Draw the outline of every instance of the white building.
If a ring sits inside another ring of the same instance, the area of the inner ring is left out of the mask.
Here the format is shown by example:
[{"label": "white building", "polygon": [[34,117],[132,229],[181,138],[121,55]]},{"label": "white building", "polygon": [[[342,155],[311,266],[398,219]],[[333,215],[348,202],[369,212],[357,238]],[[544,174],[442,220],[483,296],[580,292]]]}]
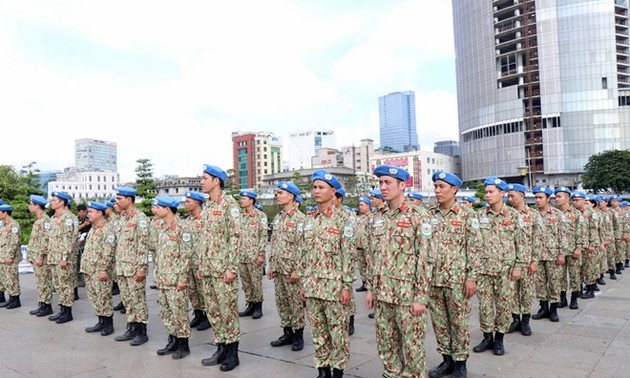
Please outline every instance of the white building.
[{"label": "white building", "polygon": [[117,146],[115,142],[111,142],[87,138],[75,140],[75,168],[79,170],[96,171],[103,170],[117,172]]},{"label": "white building", "polygon": [[318,155],[320,148],[335,148],[335,138],[333,130],[310,130],[297,132],[290,134],[287,145],[288,151],[288,166],[289,170],[308,169],[312,168],[312,157]]},{"label": "white building", "polygon": [[68,193],[76,202],[85,202],[89,200],[100,200],[109,198],[115,196],[115,188],[119,186],[119,173],[108,171],[80,171],[73,169],[68,169],[57,176],[57,180],[48,182],[48,194],[54,191],[60,191]]},{"label": "white building", "polygon": [[374,153],[374,144],[372,139],[362,139],[359,146],[348,146],[342,147],[341,152],[343,156],[343,166],[354,169],[356,173],[370,173],[370,160]]}]

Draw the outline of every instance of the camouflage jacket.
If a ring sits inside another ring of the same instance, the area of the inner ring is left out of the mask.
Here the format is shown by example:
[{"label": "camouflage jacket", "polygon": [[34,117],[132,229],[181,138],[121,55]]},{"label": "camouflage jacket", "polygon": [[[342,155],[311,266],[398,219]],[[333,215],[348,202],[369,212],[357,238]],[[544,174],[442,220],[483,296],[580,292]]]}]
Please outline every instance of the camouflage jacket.
[{"label": "camouflage jacket", "polygon": [[585,206],[582,215],[584,220],[587,239],[587,244],[585,250],[582,252],[586,253],[586,249],[590,247],[597,248],[601,245],[600,231],[599,229],[600,227],[599,216],[591,207]]},{"label": "camouflage jacket", "polygon": [[530,262],[526,257],[526,251],[527,246],[523,229],[519,224],[519,214],[517,210],[509,207],[505,204],[501,204],[501,209],[495,213],[490,206],[483,208],[478,211],[479,227],[483,241],[483,246],[480,252],[480,273],[488,275],[509,275],[514,268],[518,268],[522,271],[526,270]]},{"label": "camouflage jacket", "polygon": [[567,234],[566,230],[568,223],[567,219],[563,216],[561,212],[555,208],[550,206],[545,211],[539,211],[541,227],[541,244],[539,252],[539,261],[553,261],[559,256],[564,254],[562,246],[568,245]]},{"label": "camouflage jacket", "polygon": [[287,212],[282,211],[274,217],[269,260],[269,267],[270,271],[284,275],[288,275],[297,270],[297,263],[300,258],[300,247],[303,241],[303,226],[306,216],[297,209],[293,209]]},{"label": "camouflage jacket", "polygon": [[36,219],[33,225],[30,236],[27,248],[28,259],[32,264],[36,259],[40,259],[45,262],[46,256],[48,252],[48,245],[49,231],[51,227],[50,217],[46,213],[42,213],[40,217]]},{"label": "camouflage jacket", "polygon": [[77,240],[75,236],[75,222],[77,219],[68,211],[63,211],[59,216],[56,214],[51,217],[51,224],[48,241],[48,247],[47,264],[56,265],[63,261],[70,263],[76,262],[76,248]]},{"label": "camouflage jacket", "polygon": [[612,208],[609,210],[612,220],[612,225],[614,240],[618,242],[622,239],[624,232],[624,223],[623,225],[624,217],[621,208]]},{"label": "camouflage jacket", "polygon": [[265,250],[267,238],[267,217],[265,213],[259,210],[254,208],[250,213],[244,212],[241,215],[239,246],[238,248],[240,263],[254,263],[258,256],[265,257]]},{"label": "camouflage jacket", "polygon": [[200,261],[200,256],[203,251],[202,235],[204,231],[203,214],[204,213],[200,213],[197,217],[191,214],[185,219],[192,234],[193,251],[191,258],[191,269],[195,274]]},{"label": "camouflage jacket", "polygon": [[564,255],[572,255],[574,250],[578,249],[585,252],[588,247],[588,232],[587,225],[584,220],[582,213],[570,205],[567,211],[564,212],[558,209],[564,218],[563,220],[561,216],[561,219],[565,223],[565,231],[567,235],[567,244],[562,245]]},{"label": "camouflage jacket", "polygon": [[607,242],[614,242],[614,237],[612,225],[612,219],[609,211],[605,211],[598,208],[594,211],[598,216],[599,220],[600,238],[602,243]]},{"label": "camouflage jacket", "polygon": [[200,240],[201,248],[198,261],[198,269],[203,276],[221,277],[226,271],[238,272],[238,259],[237,248],[240,231],[239,227],[240,207],[236,201],[230,196],[222,195],[215,200],[208,199],[202,211],[202,220],[204,228]]},{"label": "camouflage jacket", "polygon": [[85,244],[80,266],[81,272],[88,274],[97,274],[102,271],[106,272],[112,279],[114,274],[114,258],[116,247],[116,237],[110,224],[104,223],[99,226],[93,225],[88,233]]},{"label": "camouflage jacket", "polygon": [[148,266],[149,238],[149,219],[143,212],[138,209],[134,208],[130,214],[123,215],[119,218],[120,223],[116,237],[116,250],[115,254],[116,268],[116,275],[120,276],[131,277],[138,271],[142,271],[147,272]]},{"label": "camouflage jacket", "polygon": [[3,265],[5,259],[13,259],[13,263],[18,265],[22,257],[21,254],[21,228],[18,222],[11,218],[10,218],[9,222],[3,224],[0,230],[0,261]]},{"label": "camouflage jacket", "polygon": [[367,267],[367,273],[368,277],[364,278],[367,290],[371,290],[371,278],[373,275],[374,257],[377,249],[386,232],[385,227],[385,215],[387,212],[387,207],[381,208],[383,209],[370,214],[367,222],[367,226],[366,247],[367,245],[366,253],[370,260],[370,262]]},{"label": "camouflage jacket", "polygon": [[367,214],[363,215],[359,215],[356,219],[354,230],[354,245],[357,250],[367,250],[369,246],[369,238],[371,231],[371,218],[371,214]]},{"label": "camouflage jacket", "polygon": [[539,214],[534,210],[527,206],[526,206],[520,211],[517,210],[518,214],[518,224],[521,228],[523,233],[522,241],[523,245],[524,261],[529,264],[539,261],[538,255],[541,247],[542,236],[541,238],[541,225],[542,221]]},{"label": "camouflage jacket", "polygon": [[191,260],[193,253],[193,235],[190,228],[190,223],[176,216],[170,225],[164,225],[159,233],[156,248],[154,267],[155,284],[161,288],[171,286],[175,286],[179,283],[188,281],[189,274],[191,267]]}]

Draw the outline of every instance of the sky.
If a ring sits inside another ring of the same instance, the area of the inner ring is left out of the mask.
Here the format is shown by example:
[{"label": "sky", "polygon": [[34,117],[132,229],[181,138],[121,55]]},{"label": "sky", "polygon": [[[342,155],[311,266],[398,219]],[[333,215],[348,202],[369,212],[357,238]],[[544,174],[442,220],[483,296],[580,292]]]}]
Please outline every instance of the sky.
[{"label": "sky", "polygon": [[270,131],[287,140],[290,132],[315,129],[335,130],[337,147],[359,144],[361,139],[370,138],[379,144],[378,98],[392,92],[410,90],[415,91],[418,135],[422,149],[432,150],[434,141],[458,138],[457,112],[451,0],[350,0],[326,1],[294,0],[188,1],[136,0],[132,1],[0,0],[0,123],[4,136],[0,164],[21,167],[33,161],[41,171],[58,170],[74,165],[74,140],[87,138],[117,142],[118,168],[122,182],[134,181],[138,158],[151,160],[156,178],[164,175],[199,176],[205,163],[232,168],[231,132],[236,131]]}]

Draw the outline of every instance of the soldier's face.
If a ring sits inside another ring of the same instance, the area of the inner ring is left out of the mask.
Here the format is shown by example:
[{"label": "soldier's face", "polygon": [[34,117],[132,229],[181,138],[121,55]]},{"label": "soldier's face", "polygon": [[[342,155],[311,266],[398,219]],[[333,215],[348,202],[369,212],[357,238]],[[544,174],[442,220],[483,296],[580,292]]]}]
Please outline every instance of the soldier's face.
[{"label": "soldier's face", "polygon": [[503,191],[502,191],[494,185],[488,185],[485,189],[486,194],[485,195],[485,200],[489,205],[493,205],[498,203],[502,201],[504,193]]},{"label": "soldier's face", "polygon": [[536,193],[535,196],[535,202],[538,208],[538,209],[542,209],[546,207],[547,206],[549,202],[549,198],[546,194],[542,193]]},{"label": "soldier's face", "polygon": [[212,176],[205,172],[204,172],[201,177],[201,188],[203,193],[210,193],[215,187],[220,186],[220,180],[217,178]]},{"label": "soldier's face", "polygon": [[246,208],[252,205],[253,204],[253,200],[250,198],[245,196],[241,196],[240,199],[240,205],[242,208]]},{"label": "soldier's face", "polygon": [[573,203],[576,209],[580,210],[581,211],[585,208],[585,204],[586,200],[582,198],[574,198]]},{"label": "soldier's face", "polygon": [[468,201],[463,201],[461,204],[462,207],[467,208],[472,208],[472,203],[471,203]]},{"label": "soldier's face", "polygon": [[417,205],[421,205],[422,204],[422,200],[417,199],[413,198],[412,197],[411,202]]},{"label": "soldier's face", "polygon": [[195,200],[190,198],[186,198],[184,204],[185,209],[189,212],[192,212],[198,205],[199,207],[199,202]]},{"label": "soldier's face", "polygon": [[313,198],[318,204],[330,202],[334,198],[335,194],[335,190],[329,185],[325,181],[319,180],[315,180],[313,183]]},{"label": "soldier's face", "polygon": [[607,202],[602,200],[603,201],[600,201],[598,205],[600,209],[605,209],[607,206]]},{"label": "soldier's face", "polygon": [[563,192],[560,192],[556,194],[556,196],[555,201],[557,206],[564,206],[568,204],[569,202],[569,196],[568,194]]},{"label": "soldier's face", "polygon": [[437,202],[441,204],[450,202],[454,199],[457,191],[457,187],[451,185],[441,180],[439,180],[434,183],[434,194],[435,192]]},{"label": "soldier's face", "polygon": [[404,192],[405,184],[402,182],[390,176],[381,176],[379,179],[379,188],[381,191],[384,200],[389,201],[396,198],[400,196],[404,196]]},{"label": "soldier's face", "polygon": [[131,203],[131,197],[127,197],[119,195],[117,195],[116,198],[116,204],[120,210],[126,210],[130,207]]},{"label": "soldier's face", "polygon": [[90,223],[94,223],[102,219],[103,219],[103,212],[92,208],[89,208],[87,211],[87,216]]},{"label": "soldier's face", "polygon": [[359,210],[360,214],[368,214],[370,211],[370,206],[364,202],[359,202]]},{"label": "soldier's face", "polygon": [[514,191],[510,191],[509,193],[508,191],[508,201],[512,206],[517,207],[521,205],[522,204],[524,199],[524,195],[522,193]]},{"label": "soldier's face", "polygon": [[64,201],[57,197],[52,197],[50,201],[50,203],[51,209],[56,211],[57,210],[64,207],[65,206]]},{"label": "soldier's face", "polygon": [[374,197],[370,197],[371,205],[377,208],[380,208],[383,203],[382,199]]},{"label": "soldier's face", "polygon": [[292,194],[284,190],[279,190],[276,195],[276,200],[277,204],[283,206],[289,204],[293,199]]}]

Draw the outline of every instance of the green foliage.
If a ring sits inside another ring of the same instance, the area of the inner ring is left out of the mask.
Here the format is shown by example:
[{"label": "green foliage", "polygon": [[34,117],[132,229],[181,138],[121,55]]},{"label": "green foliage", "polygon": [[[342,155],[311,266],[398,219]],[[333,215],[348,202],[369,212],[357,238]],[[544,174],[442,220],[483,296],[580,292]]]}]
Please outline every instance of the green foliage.
[{"label": "green foliage", "polygon": [[29,169],[21,172],[21,176],[13,167],[5,165],[0,166],[0,196],[5,202],[13,207],[12,218],[20,224],[22,232],[22,244],[27,244],[29,239],[34,219],[28,210],[29,196],[32,194],[42,195],[43,193],[39,188],[35,180],[37,177],[37,170],[32,169],[34,162],[28,166]]},{"label": "green foliage", "polygon": [[630,190],[630,150],[610,150],[591,156],[584,167],[585,173],[582,177],[583,187],[595,190],[611,190],[617,193]]},{"label": "green foliage", "polygon": [[478,183],[476,184],[476,188],[475,197],[477,198],[482,202],[484,201],[485,195],[485,187],[483,183]]},{"label": "green foliage", "polygon": [[150,204],[152,199],[155,198],[156,194],[157,185],[153,177],[153,165],[149,159],[139,159],[135,162],[139,164],[138,165],[135,170],[136,174],[136,182],[137,198],[143,198],[141,202],[137,204],[137,207],[147,215],[151,217]]},{"label": "green foliage", "polygon": [[232,168],[226,171],[227,177],[225,182],[224,183],[224,192],[229,195],[235,196],[239,194],[240,190],[237,184],[236,183],[236,179],[235,170]]},{"label": "green foliage", "polygon": [[295,171],[292,176],[290,180],[292,182],[300,189],[301,194],[303,194],[308,191],[312,190],[312,183],[310,179],[310,177],[302,177],[298,171]]},{"label": "green foliage", "polygon": [[349,195],[353,195],[358,194],[359,186],[359,181],[358,177],[353,175],[353,176],[348,177],[348,178],[345,184],[345,189],[347,194]]}]

